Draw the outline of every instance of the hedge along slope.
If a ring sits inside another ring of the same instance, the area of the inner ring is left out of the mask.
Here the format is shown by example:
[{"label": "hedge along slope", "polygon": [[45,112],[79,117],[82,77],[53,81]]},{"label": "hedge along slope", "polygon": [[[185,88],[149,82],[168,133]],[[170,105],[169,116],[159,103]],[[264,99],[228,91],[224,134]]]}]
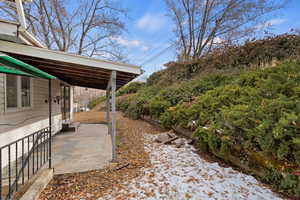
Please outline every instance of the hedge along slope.
[{"label": "hedge along slope", "polygon": [[[128,84],[119,89],[116,94],[117,98],[119,96],[123,96],[123,95],[135,93],[139,90],[143,88],[146,84],[147,83],[141,82],[132,82]],[[99,104],[105,101],[106,100],[106,96],[101,96],[89,102],[88,107],[88,108],[92,109]]]},{"label": "hedge along slope", "polygon": [[300,64],[286,63],[277,67],[245,73],[233,76],[213,76],[197,81],[189,81],[182,84],[163,89],[152,86],[147,87],[135,94],[128,97],[119,102],[119,108],[132,118],[138,118],[144,115],[150,115],[159,120],[165,127],[178,126],[194,131],[194,136],[202,150],[206,150],[227,161],[233,162],[234,158],[241,161],[246,167],[259,172],[260,177],[270,183],[279,191],[300,197],[300,179],[298,175],[300,170]]},{"label": "hedge along slope", "polygon": [[286,34],[273,37],[268,37],[264,39],[255,41],[249,41],[241,46],[230,46],[225,49],[217,49],[213,52],[195,61],[183,63],[169,63],[167,69],[154,73],[149,77],[148,82],[151,85],[167,86],[180,81],[203,77],[209,74],[238,73],[241,71],[264,66],[279,63],[283,61],[289,60],[291,61],[300,60],[300,33],[296,34]]}]

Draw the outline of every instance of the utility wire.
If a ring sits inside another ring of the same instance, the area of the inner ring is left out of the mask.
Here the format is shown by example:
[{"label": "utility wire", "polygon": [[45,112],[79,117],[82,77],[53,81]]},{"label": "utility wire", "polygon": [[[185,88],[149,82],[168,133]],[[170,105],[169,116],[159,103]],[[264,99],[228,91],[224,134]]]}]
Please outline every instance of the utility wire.
[{"label": "utility wire", "polygon": [[[160,52],[149,59],[148,59],[141,64],[139,65],[144,65],[149,62],[159,57],[167,51],[165,50],[167,50],[172,47],[175,46],[175,43],[167,47]],[[226,8],[223,8],[217,13],[210,18],[211,19],[215,18],[218,15],[227,9],[228,9],[228,7],[224,7]],[[196,27],[191,31],[194,32],[201,27],[198,26]],[[238,5],[244,1],[241,0],[237,2],[236,5]],[[170,40],[172,39],[167,39]]]},{"label": "utility wire", "polygon": [[153,56],[142,63],[140,64],[141,66],[146,64],[156,59],[161,56],[165,53],[171,48],[176,45],[175,44],[175,43],[165,48],[161,51]]},{"label": "utility wire", "polygon": [[[175,44],[175,43],[167,47],[157,54],[156,54],[139,65],[144,65],[158,58],[165,53],[166,53],[166,51],[176,45]],[[224,10],[228,9],[228,7],[226,7],[220,10],[220,11],[210,18],[211,19],[216,17],[221,12],[222,13],[221,11],[226,11]],[[200,28],[198,27],[196,27],[191,31],[194,32],[198,29]],[[238,1],[237,4],[239,4],[243,2],[242,0],[240,1]],[[167,39],[170,40],[172,39]]]}]

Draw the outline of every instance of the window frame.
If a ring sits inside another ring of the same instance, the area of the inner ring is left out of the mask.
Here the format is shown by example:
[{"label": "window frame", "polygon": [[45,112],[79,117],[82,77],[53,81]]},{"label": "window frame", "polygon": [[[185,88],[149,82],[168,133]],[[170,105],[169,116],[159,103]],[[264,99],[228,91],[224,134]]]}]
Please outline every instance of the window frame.
[{"label": "window frame", "polygon": [[12,112],[17,112],[27,110],[29,110],[33,108],[33,79],[30,77],[28,77],[30,81],[30,106],[24,107],[22,107],[22,94],[21,77],[23,76],[15,75],[17,78],[17,107],[15,107],[11,108],[7,107],[7,79],[7,75],[5,75],[4,86],[5,84],[5,91],[4,89],[5,97],[5,112],[9,113]]}]

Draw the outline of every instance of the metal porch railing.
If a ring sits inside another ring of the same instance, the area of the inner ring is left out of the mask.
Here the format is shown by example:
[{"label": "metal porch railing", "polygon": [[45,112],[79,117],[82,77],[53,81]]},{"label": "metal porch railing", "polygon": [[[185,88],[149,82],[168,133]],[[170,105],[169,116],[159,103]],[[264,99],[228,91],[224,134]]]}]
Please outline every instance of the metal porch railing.
[{"label": "metal porch railing", "polygon": [[19,190],[20,185],[23,185],[35,174],[50,160],[51,156],[51,138],[49,126],[28,136],[24,137],[4,146],[0,147],[0,200],[8,200],[13,199],[14,194]]}]

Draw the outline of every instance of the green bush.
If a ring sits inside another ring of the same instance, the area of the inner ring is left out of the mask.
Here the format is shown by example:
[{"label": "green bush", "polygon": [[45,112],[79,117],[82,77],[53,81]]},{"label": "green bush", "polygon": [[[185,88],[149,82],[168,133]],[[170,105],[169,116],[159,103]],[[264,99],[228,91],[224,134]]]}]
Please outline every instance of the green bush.
[{"label": "green bush", "polygon": [[89,109],[93,109],[95,106],[104,101],[105,101],[106,97],[105,96],[101,96],[99,97],[94,99],[88,103],[88,107]]},{"label": "green bush", "polygon": [[286,63],[276,67],[253,71],[231,76],[212,76],[199,80],[188,81],[164,88],[159,88],[152,86],[146,86],[121,104],[127,105],[121,108],[129,116],[139,118],[146,114],[158,119],[166,127],[178,126],[194,131],[194,137],[203,148],[223,159],[229,161],[232,157],[236,157],[251,168],[259,168],[267,171],[262,178],[272,184],[278,190],[300,197],[300,179],[293,173],[299,171],[300,156],[300,65],[295,63]]},{"label": "green bush", "polygon": [[149,110],[148,101],[158,93],[159,89],[160,88],[154,87],[147,87],[132,96],[128,96],[128,97],[118,102],[118,109],[119,109],[123,111],[127,117],[129,117],[133,119],[139,119],[144,115],[149,115]]},{"label": "green bush", "polygon": [[130,84],[124,86],[117,91],[116,96],[121,96],[127,94],[131,94],[135,93],[139,90],[143,88],[146,84],[147,83],[141,82],[133,82],[129,83]]}]

